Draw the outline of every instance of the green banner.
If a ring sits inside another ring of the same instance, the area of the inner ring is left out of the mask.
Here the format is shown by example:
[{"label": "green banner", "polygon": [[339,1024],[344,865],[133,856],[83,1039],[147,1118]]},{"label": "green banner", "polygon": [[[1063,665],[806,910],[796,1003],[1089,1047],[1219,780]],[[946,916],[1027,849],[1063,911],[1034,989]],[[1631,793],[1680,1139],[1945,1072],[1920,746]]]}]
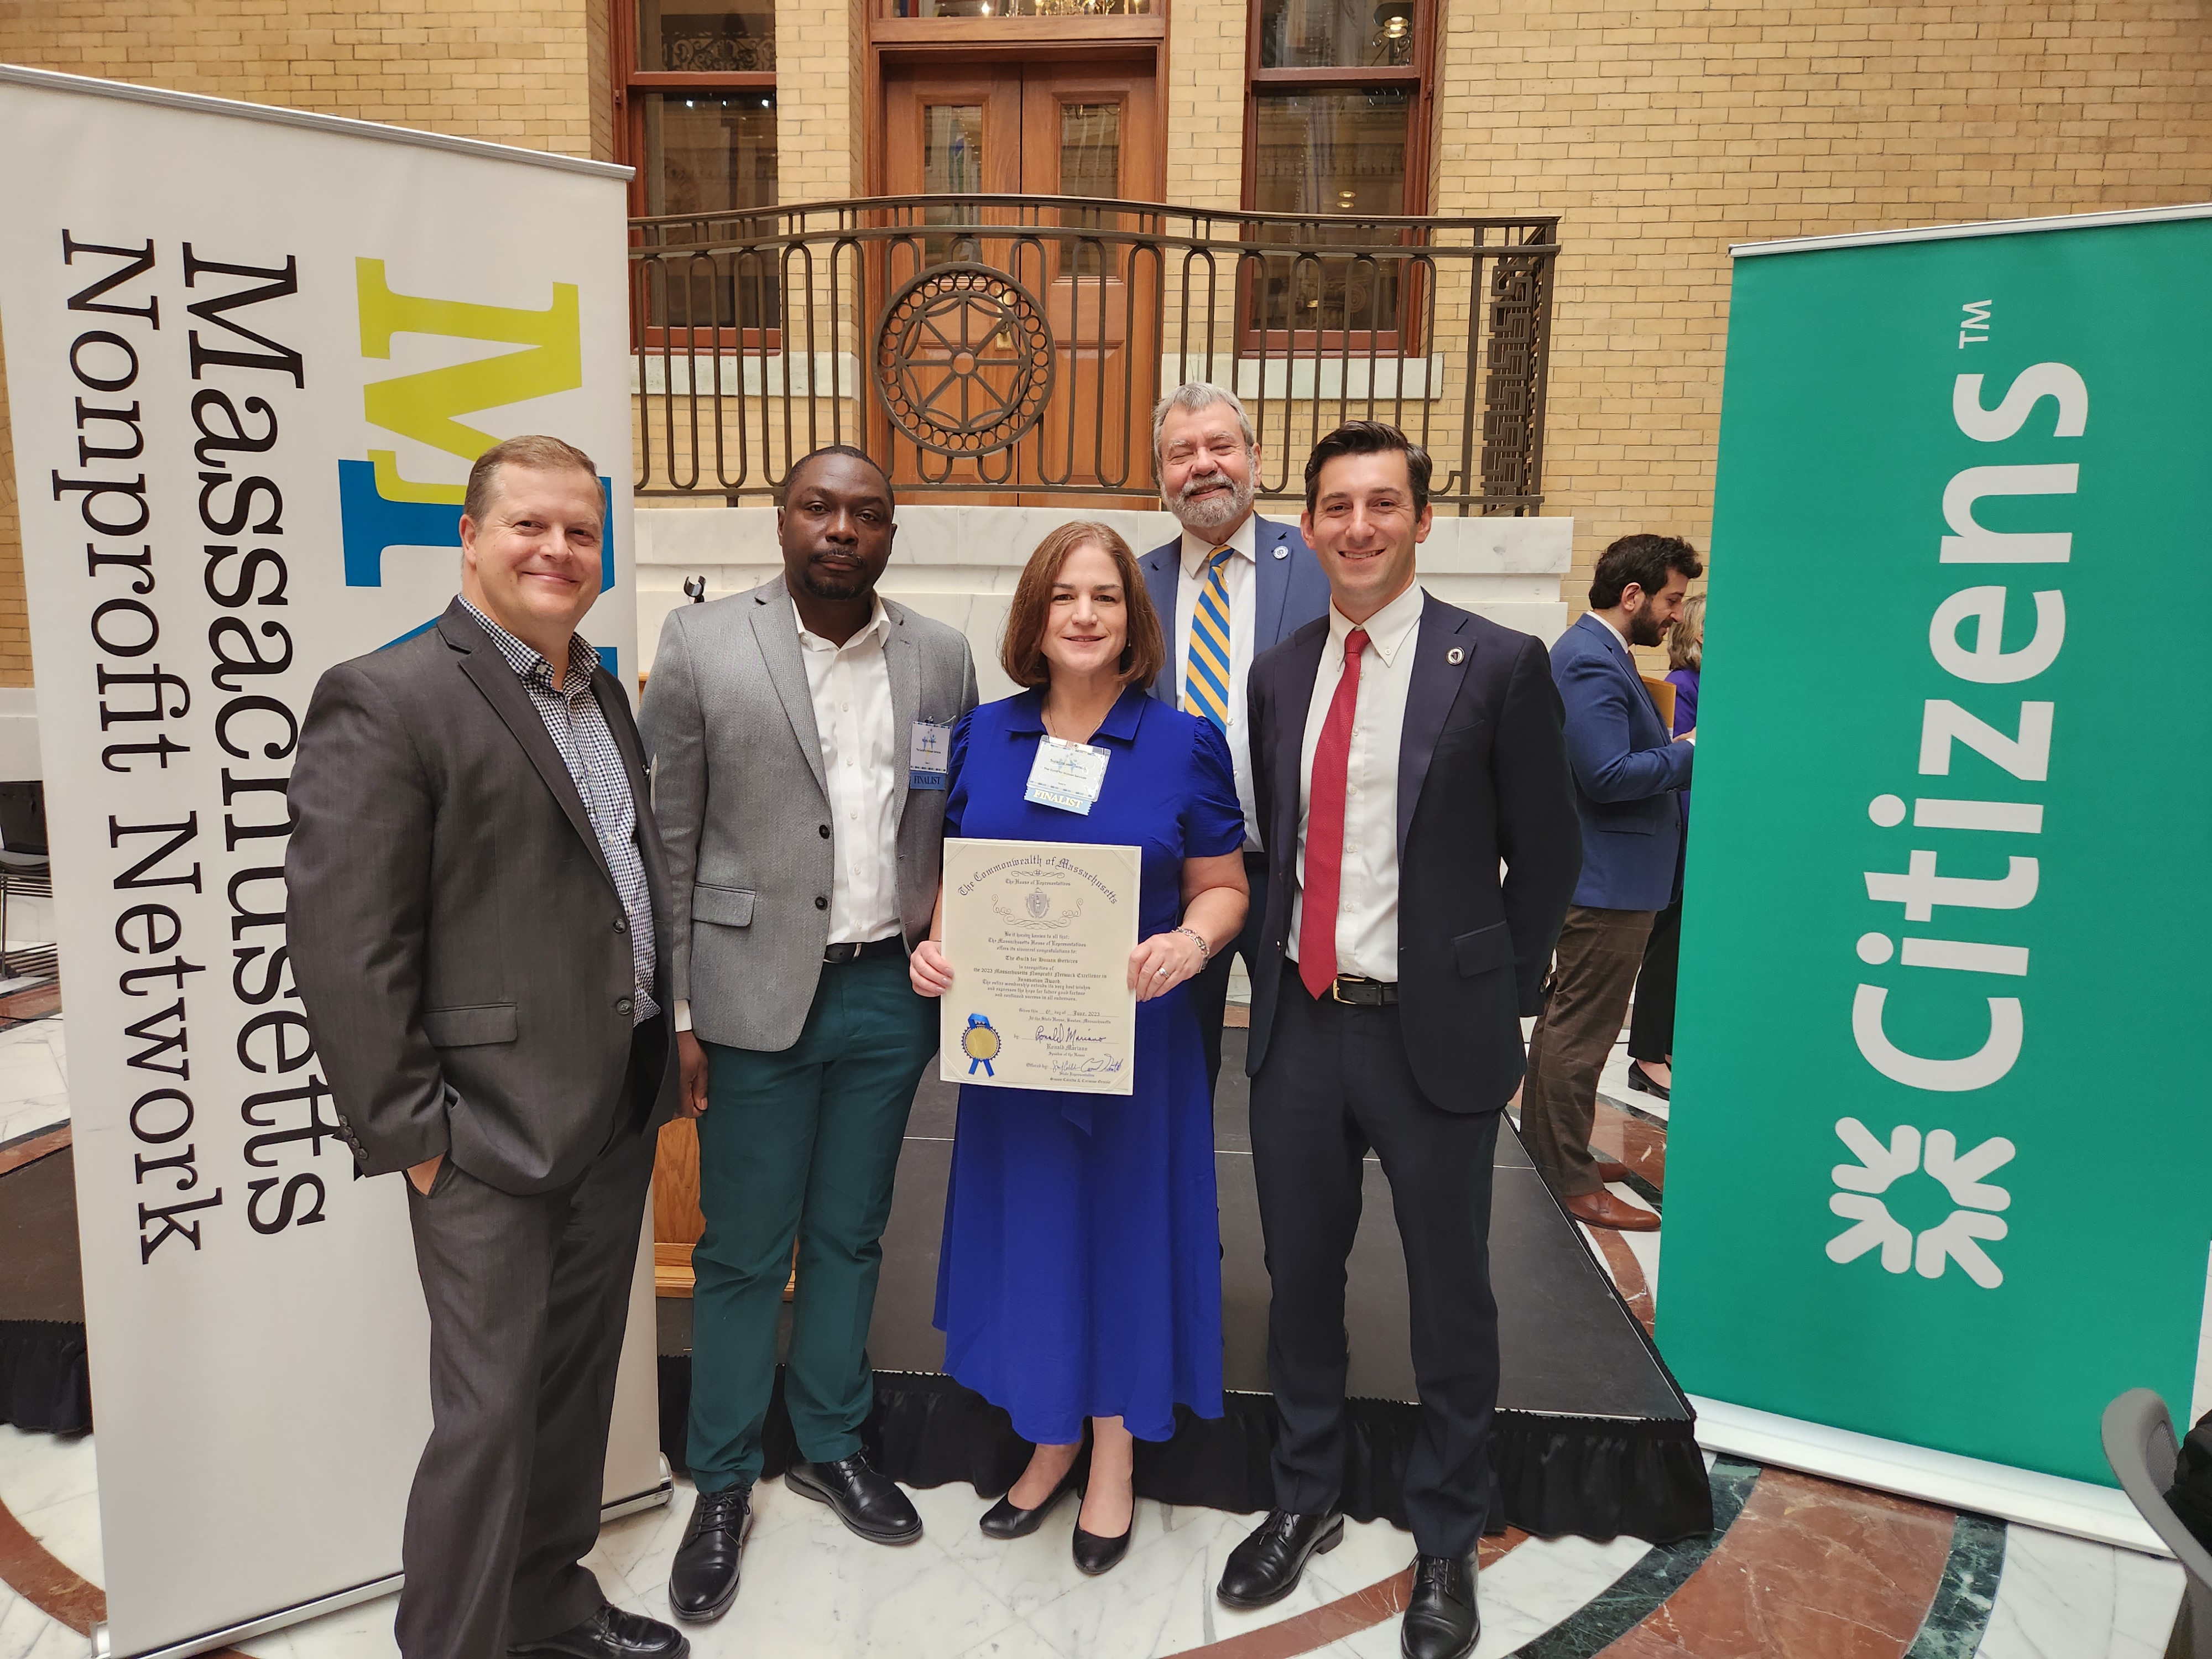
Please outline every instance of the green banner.
[{"label": "green banner", "polygon": [[2208,643],[2191,619],[2212,557],[2212,216],[1841,245],[1740,256],[1735,264],[1686,896],[1659,1339],[1686,1389],[1719,1401],[2051,1474],[2112,1485],[2098,1440],[2102,1407],[2128,1387],[2154,1387],[2180,1417],[2191,1401],[2212,1240],[2212,1139],[2205,1105],[2212,999],[2212,765],[2207,765]]}]

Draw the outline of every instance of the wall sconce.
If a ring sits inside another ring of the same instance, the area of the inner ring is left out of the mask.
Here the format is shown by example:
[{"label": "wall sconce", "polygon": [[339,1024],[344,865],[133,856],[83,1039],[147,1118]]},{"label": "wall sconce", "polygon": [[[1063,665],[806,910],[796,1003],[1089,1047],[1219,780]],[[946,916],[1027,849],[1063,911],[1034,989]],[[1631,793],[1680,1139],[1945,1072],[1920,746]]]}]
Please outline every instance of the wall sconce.
[{"label": "wall sconce", "polygon": [[1386,0],[1374,10],[1373,19],[1376,28],[1374,43],[1392,63],[1403,63],[1409,55],[1413,23],[1413,7],[1409,0]]}]

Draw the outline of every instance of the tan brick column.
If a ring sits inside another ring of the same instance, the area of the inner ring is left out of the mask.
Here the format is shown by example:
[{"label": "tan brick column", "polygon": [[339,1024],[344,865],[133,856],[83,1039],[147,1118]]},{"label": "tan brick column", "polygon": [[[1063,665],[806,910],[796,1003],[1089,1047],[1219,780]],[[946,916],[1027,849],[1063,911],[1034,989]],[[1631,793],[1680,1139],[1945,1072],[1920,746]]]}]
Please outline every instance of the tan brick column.
[{"label": "tan brick column", "polygon": [[1633,8],[1559,0],[1448,0],[1438,106],[1438,213],[1540,210],[1564,217],[1544,465],[1547,510],[1577,518],[1576,566],[1564,595],[1579,611],[1596,553],[1617,535],[1643,529],[1686,534],[1702,546],[1709,535],[1732,241],[2199,201],[2212,194],[2212,14],[2157,0],[1975,5],[1708,7],[1686,0]]},{"label": "tan brick column", "polygon": [[[170,0],[154,5],[116,5],[106,0],[40,0],[33,5],[0,3],[0,61],[371,120],[568,155],[611,156],[612,126],[606,52],[607,0],[480,0],[466,6],[395,0],[375,5],[339,6],[328,0]],[[30,684],[20,545],[3,398],[0,401],[0,684]]]}]

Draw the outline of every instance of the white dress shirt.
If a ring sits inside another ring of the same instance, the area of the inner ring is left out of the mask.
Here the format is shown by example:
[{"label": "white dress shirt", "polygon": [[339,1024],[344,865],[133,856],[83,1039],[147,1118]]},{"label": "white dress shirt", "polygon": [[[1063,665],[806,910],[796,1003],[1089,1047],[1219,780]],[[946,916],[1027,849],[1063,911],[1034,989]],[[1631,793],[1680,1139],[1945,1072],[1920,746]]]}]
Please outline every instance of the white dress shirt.
[{"label": "white dress shirt", "polygon": [[[832,819],[833,868],[827,943],[861,944],[888,937],[900,931],[897,896],[896,765],[900,764],[885,647],[890,621],[879,597],[867,623],[842,646],[796,625],[810,690]],[[689,1000],[678,1001],[674,1024],[678,1031],[692,1029]]]},{"label": "white dress shirt", "polygon": [[1625,650],[1630,651],[1631,661],[1634,662],[1633,652],[1629,641],[1619,628],[1614,626],[1606,616],[1595,611],[1592,611],[1586,613],[1606,628],[1620,641]]},{"label": "white dress shirt", "polygon": [[[1253,784],[1245,688],[1252,660],[1256,623],[1256,517],[1249,514],[1226,544],[1235,551],[1222,570],[1231,611],[1231,654],[1226,737],[1231,752],[1235,786],[1246,824],[1246,849],[1261,848]],[[1168,643],[1175,673],[1177,707],[1184,707],[1191,635],[1208,562],[1217,545],[1186,529],[1182,534],[1175,633]]]},{"label": "white dress shirt", "polygon": [[1399,760],[1409,684],[1425,594],[1417,582],[1362,623],[1354,624],[1331,605],[1328,630],[1308,708],[1302,748],[1297,868],[1300,890],[1293,902],[1287,955],[1297,962],[1304,905],[1304,876],[1315,755],[1346,664],[1345,640],[1355,628],[1364,628],[1369,641],[1362,657],[1349,754],[1336,945],[1338,974],[1395,983],[1398,977],[1398,907],[1400,877],[1397,836]]},{"label": "white dress shirt", "polygon": [[869,622],[842,646],[813,634],[801,623],[797,628],[815,714],[833,827],[833,878],[830,897],[828,943],[860,944],[888,937],[899,931],[895,768],[899,763],[888,667],[884,651],[890,621],[880,599],[876,599]]}]

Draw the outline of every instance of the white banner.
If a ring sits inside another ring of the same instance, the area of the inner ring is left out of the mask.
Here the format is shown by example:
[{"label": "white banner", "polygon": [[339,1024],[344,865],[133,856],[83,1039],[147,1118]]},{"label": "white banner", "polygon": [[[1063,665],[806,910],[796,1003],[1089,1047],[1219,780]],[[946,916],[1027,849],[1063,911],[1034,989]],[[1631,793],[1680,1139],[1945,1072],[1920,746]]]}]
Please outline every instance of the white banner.
[{"label": "white banner", "polygon": [[[585,625],[624,684],[635,684],[623,169],[352,122],[1,68],[0,302],[71,1047],[72,1109],[112,1651],[169,1650],[387,1579],[397,1571],[404,1498],[428,1427],[427,1328],[398,1179],[356,1180],[285,962],[285,788],[298,722],[325,668],[427,627],[459,586],[458,507],[471,459],[501,437],[546,431],[598,459],[611,495],[609,587]],[[611,1500],[658,1490],[649,1248],[642,1253],[607,1484]]]}]

